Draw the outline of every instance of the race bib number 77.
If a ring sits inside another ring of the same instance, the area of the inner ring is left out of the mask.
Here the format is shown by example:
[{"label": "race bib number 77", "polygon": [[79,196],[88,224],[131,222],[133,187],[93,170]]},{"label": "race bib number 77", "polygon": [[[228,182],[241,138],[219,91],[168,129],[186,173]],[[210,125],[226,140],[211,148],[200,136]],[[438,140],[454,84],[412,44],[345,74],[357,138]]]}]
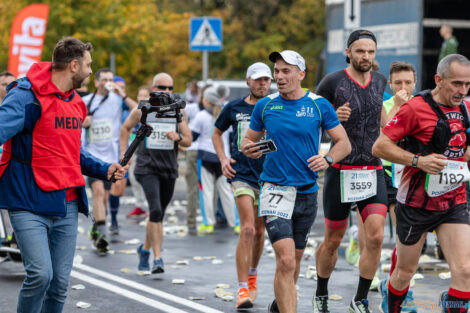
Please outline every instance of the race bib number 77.
[{"label": "race bib number 77", "polygon": [[297,191],[295,186],[282,186],[276,185],[269,183],[264,183],[261,191],[260,198],[259,216],[275,216],[280,217],[286,219],[291,219],[294,208]]}]

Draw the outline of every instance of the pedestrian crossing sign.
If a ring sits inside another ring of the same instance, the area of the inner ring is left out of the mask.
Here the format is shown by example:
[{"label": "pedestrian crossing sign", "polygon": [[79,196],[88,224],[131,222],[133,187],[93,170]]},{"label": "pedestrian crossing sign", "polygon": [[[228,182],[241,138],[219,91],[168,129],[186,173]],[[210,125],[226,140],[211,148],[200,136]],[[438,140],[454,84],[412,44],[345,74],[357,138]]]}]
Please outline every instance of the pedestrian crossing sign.
[{"label": "pedestrian crossing sign", "polygon": [[222,23],[221,18],[213,17],[198,17],[196,18],[191,18],[190,23],[189,41],[190,51],[222,51]]}]

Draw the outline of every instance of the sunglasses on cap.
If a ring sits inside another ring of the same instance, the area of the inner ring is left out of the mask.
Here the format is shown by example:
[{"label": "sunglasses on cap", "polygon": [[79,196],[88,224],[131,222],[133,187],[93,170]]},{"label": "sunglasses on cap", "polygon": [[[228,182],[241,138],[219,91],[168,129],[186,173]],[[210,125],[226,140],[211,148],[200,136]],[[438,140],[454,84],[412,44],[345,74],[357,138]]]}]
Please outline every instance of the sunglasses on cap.
[{"label": "sunglasses on cap", "polygon": [[160,90],[165,90],[169,89],[167,90],[171,91],[173,90],[173,86],[158,85],[154,85],[154,87]]}]

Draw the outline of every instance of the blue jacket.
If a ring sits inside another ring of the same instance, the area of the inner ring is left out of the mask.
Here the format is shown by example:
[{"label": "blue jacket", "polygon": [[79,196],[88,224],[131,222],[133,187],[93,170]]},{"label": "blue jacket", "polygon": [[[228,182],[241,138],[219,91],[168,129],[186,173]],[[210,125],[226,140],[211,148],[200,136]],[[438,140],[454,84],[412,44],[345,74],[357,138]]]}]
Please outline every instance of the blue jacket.
[{"label": "blue jacket", "polygon": [[[17,80],[17,86],[13,88],[15,82],[7,86],[8,93],[0,107],[0,146],[12,137],[12,155],[23,160],[31,161],[32,155],[32,132],[41,114],[39,102],[31,89],[31,82],[26,78]],[[50,192],[41,191],[35,181],[31,165],[22,163],[12,160],[0,180],[0,208],[10,210],[26,210],[40,215],[66,216],[66,189]],[[107,181],[107,171],[110,164],[101,161],[82,149],[80,153],[80,162],[82,174]],[[85,188],[81,186],[78,190],[79,197],[78,202],[79,212],[88,215],[88,203]],[[75,96],[75,91],[71,96]]]}]

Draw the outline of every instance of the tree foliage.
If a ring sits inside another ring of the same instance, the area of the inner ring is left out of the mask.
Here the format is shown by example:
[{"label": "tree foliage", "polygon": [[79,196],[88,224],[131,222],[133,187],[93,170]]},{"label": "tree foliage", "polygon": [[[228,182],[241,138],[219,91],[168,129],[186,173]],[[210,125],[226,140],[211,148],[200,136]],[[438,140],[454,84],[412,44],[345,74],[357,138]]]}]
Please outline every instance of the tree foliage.
[{"label": "tree foliage", "polygon": [[[308,71],[315,74],[318,57],[324,45],[325,19],[325,6],[323,0],[255,0],[251,1],[235,0],[135,0],[45,0],[50,6],[50,12],[42,60],[49,60],[56,42],[63,36],[74,36],[82,40],[91,42],[95,48],[92,54],[94,71],[102,67],[109,67],[111,51],[116,54],[116,74],[125,77],[131,91],[135,92],[138,86],[148,83],[157,72],[165,71],[175,77],[176,90],[183,91],[186,81],[202,77],[201,53],[189,51],[188,39],[189,19],[195,16],[220,16],[223,21],[224,40],[223,51],[210,54],[210,78],[244,78],[246,69],[251,64],[259,60],[269,64],[267,57],[270,51],[289,49],[296,50],[306,58]],[[0,71],[7,68],[10,28],[15,15],[22,8],[37,1],[28,0],[0,1],[0,15],[3,21],[0,25]],[[314,75],[310,75],[305,85],[312,88]]]}]

